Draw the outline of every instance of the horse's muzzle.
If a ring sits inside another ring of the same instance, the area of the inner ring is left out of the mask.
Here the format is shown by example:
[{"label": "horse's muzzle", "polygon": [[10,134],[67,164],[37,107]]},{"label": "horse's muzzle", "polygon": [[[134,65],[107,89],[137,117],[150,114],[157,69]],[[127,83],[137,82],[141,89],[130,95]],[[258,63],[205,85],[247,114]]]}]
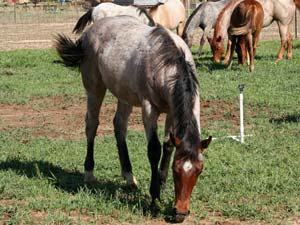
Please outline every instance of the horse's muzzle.
[{"label": "horse's muzzle", "polygon": [[178,212],[176,208],[172,209],[174,210],[175,217],[175,221],[176,223],[180,223],[183,222],[186,217],[190,214],[190,213],[189,209],[188,211],[184,213],[180,212]]}]

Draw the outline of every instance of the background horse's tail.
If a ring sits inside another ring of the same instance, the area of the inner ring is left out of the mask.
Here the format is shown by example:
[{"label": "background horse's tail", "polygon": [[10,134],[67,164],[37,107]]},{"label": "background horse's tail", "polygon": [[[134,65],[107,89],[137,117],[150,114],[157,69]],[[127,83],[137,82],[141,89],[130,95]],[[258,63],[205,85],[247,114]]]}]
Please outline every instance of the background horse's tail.
[{"label": "background horse's tail", "polygon": [[82,32],[86,26],[92,22],[92,13],[94,8],[93,7],[89,9],[84,15],[80,17],[73,30],[73,34],[74,33],[78,34]]},{"label": "background horse's tail", "polygon": [[79,66],[81,62],[84,55],[83,50],[81,44],[81,39],[77,40],[79,41],[74,42],[68,37],[62,34],[58,34],[55,38],[54,46],[62,60],[62,63],[66,66],[71,67],[75,67]]},{"label": "background horse's tail", "polygon": [[248,23],[242,26],[238,27],[230,27],[229,32],[232,35],[238,36],[240,35],[244,35],[248,33],[251,28],[251,21],[248,21]]}]

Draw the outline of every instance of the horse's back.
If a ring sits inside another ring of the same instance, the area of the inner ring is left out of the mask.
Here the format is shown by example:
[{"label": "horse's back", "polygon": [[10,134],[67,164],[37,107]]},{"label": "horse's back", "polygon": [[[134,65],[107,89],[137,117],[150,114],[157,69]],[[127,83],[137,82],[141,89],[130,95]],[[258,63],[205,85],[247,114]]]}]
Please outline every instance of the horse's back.
[{"label": "horse's back", "polygon": [[[90,58],[98,60],[94,61],[85,60],[86,65],[83,68],[96,68],[105,87],[111,91],[116,97],[128,103],[129,104],[139,106],[140,104],[140,96],[136,95],[136,93],[141,93],[141,95],[147,95],[147,86],[146,77],[144,73],[144,61],[146,58],[150,47],[149,46],[147,37],[154,28],[148,26],[142,23],[133,17],[127,16],[117,16],[113,17],[106,17],[96,21],[87,31],[82,38],[82,45],[87,47],[85,49],[85,54],[90,55]],[[83,76],[91,76],[88,72]]]},{"label": "horse's back", "polygon": [[98,5],[98,6],[94,8],[92,15],[93,21],[100,19],[104,17],[122,15],[127,15],[134,16],[134,17],[138,16],[137,8],[136,8],[132,6],[121,6],[110,2],[106,2]]},{"label": "horse's back", "polygon": [[[85,65],[80,68],[88,68],[97,69],[97,73],[106,88],[110,90],[116,97],[131,105],[140,106],[142,96],[151,96],[151,100],[159,104],[166,101],[160,99],[163,95],[165,82],[172,73],[165,71],[159,75],[153,72],[156,64],[152,62],[158,57],[161,52],[160,48],[164,40],[170,40],[185,53],[186,60],[195,68],[191,53],[182,39],[175,34],[162,28],[150,27],[129,16],[117,16],[115,17],[107,17],[96,21],[83,35],[81,40],[84,47],[84,53],[92,60],[82,60]],[[83,76],[91,76],[89,71],[84,71]],[[172,48],[166,47],[165,51],[170,51]],[[158,34],[153,36],[157,28]]]},{"label": "horse's back", "polygon": [[184,22],[186,18],[185,13],[185,8],[183,4],[180,0],[169,0],[163,4],[156,7],[150,10],[150,13],[156,23],[157,23],[172,30],[177,28],[178,24]]}]

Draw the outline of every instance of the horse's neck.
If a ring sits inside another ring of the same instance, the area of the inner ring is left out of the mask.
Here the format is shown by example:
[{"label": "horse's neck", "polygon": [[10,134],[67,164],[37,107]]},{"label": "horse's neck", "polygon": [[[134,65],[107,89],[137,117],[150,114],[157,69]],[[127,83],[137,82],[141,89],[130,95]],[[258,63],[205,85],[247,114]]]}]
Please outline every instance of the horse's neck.
[{"label": "horse's neck", "polygon": [[222,36],[223,38],[227,36],[227,31],[230,25],[231,16],[233,12],[237,5],[243,1],[244,0],[232,0],[234,1],[230,1],[222,10],[217,19],[215,27],[215,34],[217,34],[213,36]]}]

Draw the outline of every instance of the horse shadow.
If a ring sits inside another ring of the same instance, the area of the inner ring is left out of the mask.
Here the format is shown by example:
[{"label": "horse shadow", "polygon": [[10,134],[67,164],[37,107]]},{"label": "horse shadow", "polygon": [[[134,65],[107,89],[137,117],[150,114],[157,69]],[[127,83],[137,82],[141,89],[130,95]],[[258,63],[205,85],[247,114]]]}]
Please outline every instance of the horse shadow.
[{"label": "horse shadow", "polygon": [[300,123],[300,114],[297,114],[293,115],[288,115],[277,118],[272,118],[268,121],[271,123],[279,124],[286,123]]},{"label": "horse shadow", "polygon": [[[57,189],[71,194],[75,194],[83,190],[85,190],[93,194],[101,193],[101,197],[104,197],[104,201],[111,202],[111,199],[117,197],[123,205],[127,205],[131,209],[136,209],[137,206],[141,206],[144,216],[150,215],[154,217],[161,215],[167,220],[171,218],[172,214],[172,201],[168,202],[164,210],[160,211],[152,205],[150,203],[150,198],[147,194],[142,193],[140,189],[130,187],[124,183],[123,185],[118,182],[112,182],[109,178],[105,179],[101,178],[90,184],[84,183],[84,174],[78,171],[72,171],[53,164],[49,162],[40,160],[28,161],[29,162],[22,161],[17,158],[11,158],[7,160],[0,162],[0,170],[7,171],[12,170],[17,174],[22,176],[24,175],[30,178],[35,178],[46,179]],[[121,193],[124,197],[122,198],[118,197]]]}]

